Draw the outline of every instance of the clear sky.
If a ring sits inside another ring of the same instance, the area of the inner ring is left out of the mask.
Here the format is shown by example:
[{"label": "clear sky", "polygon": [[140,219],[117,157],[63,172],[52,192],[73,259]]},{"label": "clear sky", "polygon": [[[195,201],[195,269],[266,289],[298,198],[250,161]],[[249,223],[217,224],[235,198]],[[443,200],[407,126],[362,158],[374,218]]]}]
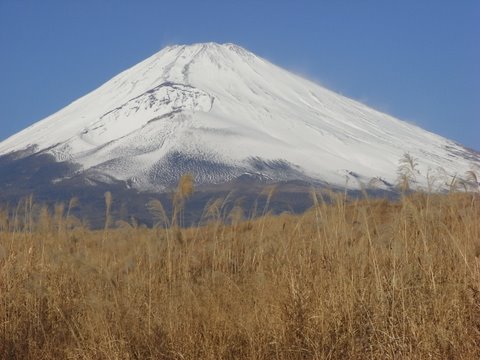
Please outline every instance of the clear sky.
[{"label": "clear sky", "polygon": [[259,0],[224,1],[82,0],[0,0],[0,140],[47,116],[94,89],[117,74],[170,44],[216,41],[236,43],[277,64],[311,79],[339,93],[361,101],[373,107],[474,148],[480,151],[480,1],[476,0],[401,0],[319,0],[315,1]]}]

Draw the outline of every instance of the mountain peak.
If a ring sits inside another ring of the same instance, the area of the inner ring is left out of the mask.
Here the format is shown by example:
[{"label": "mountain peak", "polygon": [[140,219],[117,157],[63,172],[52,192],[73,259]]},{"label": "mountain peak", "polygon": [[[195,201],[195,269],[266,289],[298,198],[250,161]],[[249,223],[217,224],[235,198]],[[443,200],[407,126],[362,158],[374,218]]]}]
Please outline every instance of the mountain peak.
[{"label": "mountain peak", "polygon": [[168,53],[176,55],[179,60],[184,59],[190,60],[201,57],[203,55],[208,55],[209,58],[218,62],[225,61],[225,58],[234,57],[236,56],[242,58],[243,61],[248,61],[256,57],[253,53],[238,45],[231,43],[226,43],[222,44],[214,42],[207,42],[205,43],[200,43],[171,45],[166,47],[156,54],[156,57],[163,57]]},{"label": "mountain peak", "polygon": [[208,42],[204,42],[202,43],[180,44],[175,44],[166,46],[165,49],[175,49],[180,48],[205,49],[214,50],[225,49],[234,51],[239,50],[245,51],[249,52],[246,49],[236,44],[232,43],[226,43]]}]

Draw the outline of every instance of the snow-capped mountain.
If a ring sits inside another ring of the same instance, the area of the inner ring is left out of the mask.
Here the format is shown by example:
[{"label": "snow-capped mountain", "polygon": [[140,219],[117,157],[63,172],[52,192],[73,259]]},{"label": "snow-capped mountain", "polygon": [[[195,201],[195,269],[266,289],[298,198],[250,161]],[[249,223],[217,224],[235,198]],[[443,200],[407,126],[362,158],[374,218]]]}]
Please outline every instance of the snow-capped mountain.
[{"label": "snow-capped mountain", "polygon": [[[138,190],[160,190],[177,180],[183,173],[192,172],[198,183],[219,183],[233,180],[245,174],[273,181],[302,180],[355,188],[375,177],[381,179],[384,187],[392,186],[396,182],[399,160],[407,152],[417,159],[420,173],[440,171],[450,177],[480,167],[479,154],[449,140],[370,108],[289,72],[233,44],[206,43],[183,46],[170,46],[113,78],[102,86],[57,112],[0,143],[0,154],[17,160],[29,156],[50,155],[58,162],[75,165],[69,173],[53,181],[58,182],[77,176],[96,182],[120,181]],[[427,178],[419,176],[418,185],[425,185]]]}]

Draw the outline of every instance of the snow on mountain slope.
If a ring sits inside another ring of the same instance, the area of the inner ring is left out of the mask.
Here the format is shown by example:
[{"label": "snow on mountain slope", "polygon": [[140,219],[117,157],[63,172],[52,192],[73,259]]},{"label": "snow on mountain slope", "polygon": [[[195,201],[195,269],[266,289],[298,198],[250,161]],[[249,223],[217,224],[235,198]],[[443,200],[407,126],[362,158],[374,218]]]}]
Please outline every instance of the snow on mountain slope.
[{"label": "snow on mountain slope", "polygon": [[[139,189],[161,189],[184,172],[193,172],[198,182],[211,183],[227,181],[246,173],[264,176],[274,181],[296,179],[316,180],[344,187],[347,176],[366,182],[376,176],[393,185],[399,160],[406,151],[419,160],[419,169],[423,174],[440,169],[451,176],[480,167],[479,155],[455,143],[342,96],[276,66],[236,45],[209,43],[167,47],[144,61],[121,73],[97,89],[50,116],[0,143],[0,155],[27,149],[34,153],[47,152],[60,161],[68,161],[81,165],[82,171],[92,177],[120,179]],[[358,182],[349,180],[348,187],[358,187]],[[427,180],[419,179],[420,186]]]}]

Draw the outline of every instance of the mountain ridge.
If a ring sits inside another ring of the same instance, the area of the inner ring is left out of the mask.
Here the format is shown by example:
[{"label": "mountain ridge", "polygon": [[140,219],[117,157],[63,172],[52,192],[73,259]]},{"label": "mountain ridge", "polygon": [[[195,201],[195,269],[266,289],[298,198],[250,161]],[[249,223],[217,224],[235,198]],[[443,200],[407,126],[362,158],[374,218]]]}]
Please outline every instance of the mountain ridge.
[{"label": "mountain ridge", "polygon": [[[55,113],[0,143],[0,156],[23,151],[31,155],[46,153],[59,162],[73,163],[75,170],[65,178],[51,179],[56,183],[78,175],[108,183],[112,178],[140,191],[163,191],[185,172],[191,172],[199,184],[228,182],[244,175],[263,178],[273,182],[299,180],[308,182],[356,189],[373,178],[381,179],[380,186],[393,189],[396,180],[398,163],[404,153],[409,153],[419,161],[418,169],[423,175],[435,170],[449,178],[480,167],[480,155],[454,142],[361,104],[287,71],[237,45],[231,44],[205,43],[201,44],[169,46],[136,65],[122,72],[98,88]],[[417,186],[427,186],[428,179],[419,177]]]}]

